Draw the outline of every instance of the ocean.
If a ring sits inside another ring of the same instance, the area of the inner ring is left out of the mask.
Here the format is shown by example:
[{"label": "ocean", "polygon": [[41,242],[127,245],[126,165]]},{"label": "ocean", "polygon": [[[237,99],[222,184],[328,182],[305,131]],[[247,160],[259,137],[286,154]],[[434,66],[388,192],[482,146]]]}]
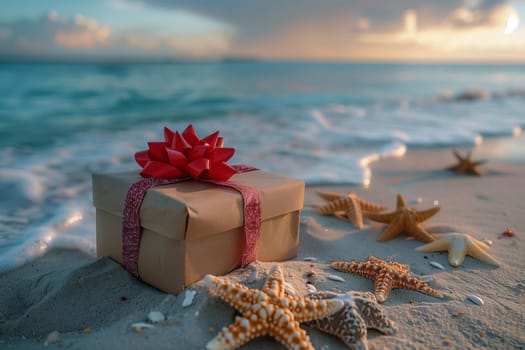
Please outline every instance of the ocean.
[{"label": "ocean", "polygon": [[525,65],[413,64],[315,63],[292,62],[245,62],[126,64],[0,64],[0,271],[11,269],[43,254],[52,247],[76,248],[95,255],[95,220],[91,197],[91,173],[139,168],[133,157],[135,152],[146,149],[148,141],[161,140],[164,126],[181,131],[191,122],[201,137],[219,129],[227,146],[237,149],[230,164],[244,163],[269,171],[304,179],[309,184],[367,184],[370,180],[369,163],[383,157],[402,156],[408,148],[474,146],[485,138],[518,135],[525,126]]}]

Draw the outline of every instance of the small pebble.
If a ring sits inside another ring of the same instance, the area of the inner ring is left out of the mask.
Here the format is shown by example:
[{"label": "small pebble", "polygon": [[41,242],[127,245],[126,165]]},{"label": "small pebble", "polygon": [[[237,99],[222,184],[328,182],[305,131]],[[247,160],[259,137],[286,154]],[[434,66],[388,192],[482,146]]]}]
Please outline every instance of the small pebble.
[{"label": "small pebble", "polygon": [[92,330],[90,328],[86,328],[82,330],[82,333],[85,334],[91,334]]},{"label": "small pebble", "polygon": [[183,299],[182,305],[183,307],[187,307],[191,305],[193,302],[196,292],[196,291],[188,289],[188,290],[185,291],[184,301]]},{"label": "small pebble", "polygon": [[514,231],[510,228],[506,230],[502,233],[502,236],[507,237],[511,237],[515,236],[515,235]]},{"label": "small pebble", "polygon": [[436,268],[443,270],[445,270],[445,268],[439,263],[434,261],[430,261],[430,265],[431,265]]},{"label": "small pebble", "polygon": [[434,200],[433,203],[434,206],[439,206],[439,201],[438,200]]},{"label": "small pebble", "polygon": [[452,314],[453,317],[457,317],[462,316],[465,314],[465,311],[459,311],[461,312],[456,312]]},{"label": "small pebble", "polygon": [[164,314],[158,311],[152,311],[147,315],[148,320],[154,323],[160,322],[165,320],[165,318]]},{"label": "small pebble", "polygon": [[483,239],[482,242],[489,246],[492,246],[493,245],[493,241],[489,239]]},{"label": "small pebble", "polygon": [[246,283],[249,284],[253,284],[257,279],[258,271],[256,270],[254,270],[246,280]]},{"label": "small pebble", "polygon": [[341,282],[345,282],[345,280],[341,277],[336,275],[330,274],[326,276],[328,277],[327,278],[334,281]]},{"label": "small pebble", "polygon": [[420,277],[420,280],[426,283],[433,281],[433,279],[434,279],[432,275],[425,275]]},{"label": "small pebble", "polygon": [[480,306],[482,306],[484,305],[484,301],[479,297],[475,295],[468,295],[467,298],[472,302]]},{"label": "small pebble", "polygon": [[47,346],[49,344],[56,344],[60,342],[60,334],[58,331],[54,331],[50,333],[49,333],[44,344],[45,345]]}]

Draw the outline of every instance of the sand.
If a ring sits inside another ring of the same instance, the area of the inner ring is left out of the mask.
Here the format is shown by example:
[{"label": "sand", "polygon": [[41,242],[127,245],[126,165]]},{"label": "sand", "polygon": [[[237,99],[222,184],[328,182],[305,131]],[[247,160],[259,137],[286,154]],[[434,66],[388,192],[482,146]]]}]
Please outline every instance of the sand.
[{"label": "sand", "polygon": [[[372,291],[373,283],[367,279],[331,270],[326,263],[332,260],[364,260],[370,255],[409,264],[414,273],[432,275],[431,287],[447,294],[447,298],[440,299],[405,290],[393,290],[383,305],[389,317],[396,322],[399,330],[390,337],[369,329],[368,339],[369,349],[525,349],[525,239],[525,168],[523,138],[490,140],[475,149],[474,157],[490,160],[480,168],[486,173],[484,177],[460,176],[442,169],[455,162],[450,148],[409,150],[401,159],[386,159],[372,164],[372,177],[369,189],[358,186],[307,187],[302,219],[299,253],[295,260],[280,263],[285,277],[299,295],[306,294],[306,272],[315,271],[315,286],[319,290],[349,291]],[[220,300],[208,296],[202,281],[187,288],[197,293],[191,305],[183,307],[185,292],[177,296],[163,293],[134,279],[118,264],[107,258],[95,258],[76,251],[54,250],[37,260],[20,268],[0,275],[0,348],[21,349],[61,348],[66,349],[200,349],[234,318],[235,311]],[[338,218],[316,215],[312,209],[323,202],[312,190],[322,189],[344,193],[354,191],[365,199],[394,208],[396,194],[401,193],[413,208],[420,209],[431,208],[437,200],[442,210],[422,225],[431,233],[466,232],[479,239],[489,239],[494,242],[489,252],[502,263],[501,267],[492,266],[469,257],[458,268],[448,265],[447,253],[421,253],[413,250],[423,243],[402,236],[385,243],[375,241],[385,225],[365,221],[365,229],[359,230]],[[272,263],[254,263],[245,269],[232,271],[227,277],[243,284],[256,269],[258,279],[249,287],[260,288]],[[315,349],[344,349],[343,344],[334,337],[306,327]],[[146,322],[149,311],[161,311],[168,319],[152,328],[137,332],[130,326],[136,322]],[[283,348],[270,337],[262,337],[245,344],[244,349]],[[467,295],[477,295],[486,302],[482,307],[467,300]],[[344,278],[344,283],[325,278],[330,273]],[[510,228],[515,232],[515,237],[505,237],[500,234]],[[444,271],[431,267],[430,260],[445,266]],[[304,261],[304,257],[317,257],[317,262]],[[58,331],[54,338],[48,334]]]}]

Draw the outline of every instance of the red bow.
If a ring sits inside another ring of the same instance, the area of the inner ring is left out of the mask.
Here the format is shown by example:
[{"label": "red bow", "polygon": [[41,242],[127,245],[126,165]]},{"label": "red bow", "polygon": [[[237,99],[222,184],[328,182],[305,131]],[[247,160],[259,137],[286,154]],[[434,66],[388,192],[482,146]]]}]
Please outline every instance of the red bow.
[{"label": "red bow", "polygon": [[234,154],[234,148],[223,148],[223,138],[218,136],[219,130],[199,140],[194,128],[191,124],[181,133],[175,132],[166,127],[164,129],[165,142],[148,142],[148,150],[140,151],[135,154],[135,159],[142,168],[141,176],[146,177],[155,177],[165,179],[170,179],[188,176],[188,175],[195,179],[210,179],[224,181],[228,180],[237,171],[226,163]]}]

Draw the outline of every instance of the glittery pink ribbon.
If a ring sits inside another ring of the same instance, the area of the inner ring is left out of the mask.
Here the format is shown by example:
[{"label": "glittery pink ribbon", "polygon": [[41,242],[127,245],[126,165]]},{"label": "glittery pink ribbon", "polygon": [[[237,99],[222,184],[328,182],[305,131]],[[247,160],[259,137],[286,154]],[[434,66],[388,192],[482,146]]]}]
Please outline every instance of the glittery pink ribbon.
[{"label": "glittery pink ribbon", "polygon": [[[140,220],[140,207],[147,191],[149,188],[160,185],[165,185],[188,180],[190,178],[179,178],[170,180],[155,178],[146,178],[136,182],[130,186],[126,196],[122,221],[122,239],[123,265],[130,273],[139,278],[138,262],[139,256],[141,231]],[[260,192],[255,188],[230,181],[208,180],[204,181],[234,189],[240,193],[243,199],[243,213],[244,217],[243,232],[243,242],[240,262],[240,266],[243,267],[256,260],[257,243],[260,235],[261,213],[261,203]],[[234,165],[235,170],[240,173],[255,170],[256,168],[244,165]]]}]

